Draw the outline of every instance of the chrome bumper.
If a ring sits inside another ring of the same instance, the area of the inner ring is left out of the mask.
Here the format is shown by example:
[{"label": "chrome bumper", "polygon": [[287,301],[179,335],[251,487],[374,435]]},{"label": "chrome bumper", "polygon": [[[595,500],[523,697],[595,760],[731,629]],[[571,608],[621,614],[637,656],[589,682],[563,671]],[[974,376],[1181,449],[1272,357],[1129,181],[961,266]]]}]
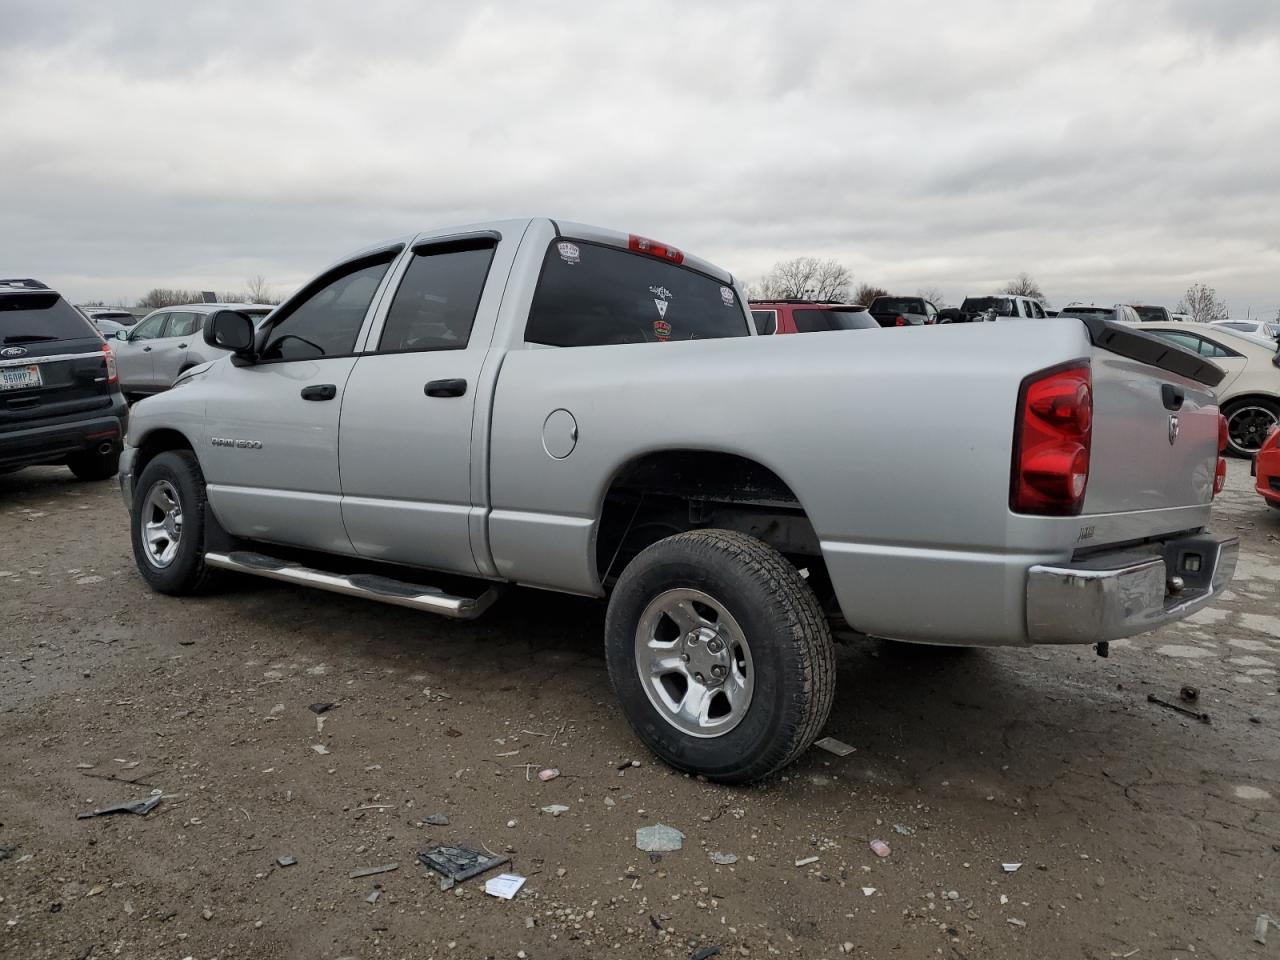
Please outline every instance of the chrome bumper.
[{"label": "chrome bumper", "polygon": [[118,476],[119,486],[126,510],[131,513],[133,496],[133,464],[135,459],[136,449],[127,445],[123,449],[121,455]]},{"label": "chrome bumper", "polygon": [[[1030,569],[1027,586],[1027,627],[1029,642],[1049,644],[1094,643],[1122,638],[1149,631],[1183,618],[1203,607],[1228,586],[1236,567],[1239,548],[1238,538],[1201,535],[1179,539],[1145,551],[1102,555],[1066,565],[1036,565]],[[1175,578],[1182,580],[1181,589],[1176,589]]]}]

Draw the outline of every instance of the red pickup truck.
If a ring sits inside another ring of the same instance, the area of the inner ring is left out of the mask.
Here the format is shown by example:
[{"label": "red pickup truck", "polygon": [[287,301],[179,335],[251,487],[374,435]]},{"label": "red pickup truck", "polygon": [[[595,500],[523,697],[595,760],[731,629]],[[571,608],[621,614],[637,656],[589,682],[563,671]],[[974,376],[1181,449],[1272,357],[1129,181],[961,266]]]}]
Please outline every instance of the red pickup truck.
[{"label": "red pickup truck", "polygon": [[750,307],[757,332],[761,335],[786,334],[874,328],[878,326],[865,307],[834,302],[821,302],[798,299],[751,301]]}]

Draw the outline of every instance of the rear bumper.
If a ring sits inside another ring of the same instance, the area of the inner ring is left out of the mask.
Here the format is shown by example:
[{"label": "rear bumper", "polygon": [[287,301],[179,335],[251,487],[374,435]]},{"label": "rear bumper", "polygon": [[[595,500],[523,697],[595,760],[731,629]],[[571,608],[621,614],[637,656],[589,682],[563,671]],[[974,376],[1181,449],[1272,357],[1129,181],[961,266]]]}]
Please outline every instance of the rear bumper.
[{"label": "rear bumper", "polygon": [[[1036,565],[1030,569],[1027,582],[1027,632],[1030,643],[1064,644],[1108,641],[1146,632],[1183,618],[1205,606],[1227,587],[1235,571],[1239,546],[1237,538],[1201,535],[1165,542],[1162,554],[1143,553],[1111,554],[1063,565]],[[1182,580],[1181,589],[1175,591],[1171,585],[1176,577]]]},{"label": "rear bumper", "polygon": [[94,412],[92,416],[79,416],[0,432],[0,469],[60,462],[68,456],[94,450],[103,444],[108,444],[119,451],[127,429],[128,409],[126,402],[121,397],[110,406]]}]

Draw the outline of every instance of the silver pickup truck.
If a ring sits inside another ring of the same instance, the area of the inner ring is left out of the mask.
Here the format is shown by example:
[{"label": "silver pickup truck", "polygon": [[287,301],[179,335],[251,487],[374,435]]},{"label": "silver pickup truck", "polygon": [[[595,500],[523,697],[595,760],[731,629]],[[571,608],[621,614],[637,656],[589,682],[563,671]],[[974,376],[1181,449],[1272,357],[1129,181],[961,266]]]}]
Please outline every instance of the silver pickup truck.
[{"label": "silver pickup truck", "polygon": [[220,571],[235,571],[463,618],[479,616],[507,583],[608,599],[605,642],[608,670],[624,711],[641,739],[670,765],[728,783],[774,773],[809,746],[824,725],[835,693],[834,631],[941,645],[1094,644],[1152,629],[1196,611],[1231,579],[1237,543],[1207,534],[1212,499],[1224,476],[1220,416],[1211,390],[1222,371],[1194,354],[1117,325],[1074,319],[757,338],[739,282],[730,273],[663,243],[580,224],[530,218],[428,232],[364,250],[327,268],[260,325],[232,310],[211,315],[202,335],[232,355],[182,374],[174,389],[135,406],[120,475],[138,570],[158,592],[197,593]]}]

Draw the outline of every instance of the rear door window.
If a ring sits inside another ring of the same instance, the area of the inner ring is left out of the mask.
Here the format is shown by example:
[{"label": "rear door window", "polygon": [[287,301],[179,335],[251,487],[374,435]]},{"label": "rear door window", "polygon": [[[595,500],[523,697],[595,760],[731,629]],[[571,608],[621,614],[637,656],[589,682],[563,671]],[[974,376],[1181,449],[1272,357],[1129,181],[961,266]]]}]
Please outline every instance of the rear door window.
[{"label": "rear door window", "polygon": [[62,340],[98,337],[97,333],[85,317],[56,293],[48,291],[34,291],[29,293],[7,294],[0,296],[0,347]]},{"label": "rear door window", "polygon": [[438,244],[416,248],[414,257],[403,277],[390,307],[378,348],[382,352],[460,349],[467,345],[496,245],[491,238]]},{"label": "rear door window", "polygon": [[575,240],[557,240],[548,247],[526,327],[527,342],[565,347],[740,337],[749,335],[746,316],[733,288],[694,270],[652,257],[599,244]]},{"label": "rear door window", "polygon": [[320,278],[312,284],[313,290],[273,325],[262,354],[264,360],[312,360],[326,357],[351,355],[368,309],[387,269],[398,251],[378,255],[374,258],[345,265],[332,274]]},{"label": "rear door window", "polygon": [[752,317],[758,334],[763,335],[772,335],[776,333],[777,329],[777,311],[773,310],[752,310]]},{"label": "rear door window", "polygon": [[170,320],[164,336],[169,337],[184,337],[191,336],[200,325],[200,315],[193,312],[184,311],[170,314]]}]

